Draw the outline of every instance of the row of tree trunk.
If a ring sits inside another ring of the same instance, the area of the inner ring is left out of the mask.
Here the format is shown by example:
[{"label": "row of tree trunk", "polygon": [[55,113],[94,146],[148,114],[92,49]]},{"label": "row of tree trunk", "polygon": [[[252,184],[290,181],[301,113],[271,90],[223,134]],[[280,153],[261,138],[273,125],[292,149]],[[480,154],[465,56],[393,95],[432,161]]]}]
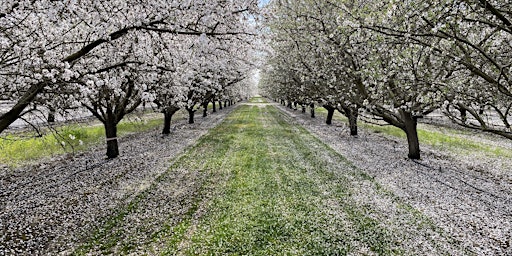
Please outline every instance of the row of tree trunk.
[{"label": "row of tree trunk", "polygon": [[[417,129],[417,121],[418,117],[415,116],[410,112],[399,109],[398,114],[394,115],[389,113],[382,113],[381,117],[388,123],[399,128],[406,134],[408,145],[408,158],[413,159],[420,159],[420,154],[419,139]],[[327,125],[331,125],[334,114],[336,110],[348,118],[349,128],[351,136],[358,136],[358,129],[357,122],[359,114],[359,109],[356,107],[351,107],[342,105],[336,106],[326,104],[322,106],[327,110],[326,123]],[[297,110],[297,102],[288,101],[280,99],[281,104],[291,109]],[[309,104],[311,113],[311,117],[315,118],[315,113],[314,109],[315,107],[314,103]],[[306,111],[307,104],[299,103],[302,107],[302,112],[305,113]],[[465,116],[463,112],[461,116]]]}]

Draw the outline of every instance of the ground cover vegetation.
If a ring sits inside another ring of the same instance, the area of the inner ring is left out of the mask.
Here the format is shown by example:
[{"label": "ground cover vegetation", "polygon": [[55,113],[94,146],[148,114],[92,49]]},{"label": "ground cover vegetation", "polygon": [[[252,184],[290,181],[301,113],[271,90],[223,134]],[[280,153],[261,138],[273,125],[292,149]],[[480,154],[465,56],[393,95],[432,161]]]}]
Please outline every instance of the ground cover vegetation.
[{"label": "ground cover vegetation", "polygon": [[[110,253],[119,254],[142,253],[169,255],[203,255],[226,254],[273,255],[345,255],[355,253],[377,253],[382,255],[411,254],[431,252],[431,247],[436,253],[463,252],[467,250],[455,241],[447,237],[427,218],[383,188],[364,172],[360,170],[301,127],[290,124],[282,113],[272,106],[247,105],[239,108],[222,123],[202,138],[151,185],[128,204],[119,209],[118,214],[109,217],[75,252],[79,255],[91,253]],[[187,208],[157,217],[151,214],[157,205],[178,203],[160,199],[177,191],[166,189],[177,173],[197,178],[192,187],[194,196],[185,200]]]},{"label": "ground cover vegetation", "polygon": [[263,75],[263,84],[267,86],[266,95],[284,102],[306,105],[317,103],[324,106],[332,114],[337,109],[346,115],[355,128],[358,111],[364,111],[400,129],[406,134],[409,149],[408,158],[420,159],[420,151],[417,130],[417,120],[439,109],[454,122],[462,126],[496,134],[511,139],[512,135],[510,124],[511,118],[511,46],[511,3],[507,1],[478,1],[446,0],[426,2],[422,1],[389,1],[347,0],[320,1],[312,0],[297,1],[273,0],[266,13],[270,51],[268,65]]},{"label": "ground cover vegetation", "polygon": [[[85,122],[87,123],[65,124],[57,125],[46,129],[40,130],[36,133],[28,131],[15,132],[0,138],[0,163],[13,167],[23,164],[28,164],[33,161],[40,161],[44,158],[67,153],[74,153],[86,151],[91,149],[91,147],[100,145],[104,140],[105,131],[103,126],[93,122]],[[121,139],[126,135],[138,132],[145,132],[157,128],[161,128],[162,119],[152,113],[143,113],[129,116],[118,125],[118,134]],[[181,114],[181,118],[185,115]]]},{"label": "ground cover vegetation", "polygon": [[[375,128],[363,126],[358,138],[340,134],[349,130],[348,125],[338,128],[339,115],[334,115],[335,125],[326,125],[321,118],[310,118],[305,114],[283,107],[281,111],[261,97],[255,97],[246,103],[216,113],[217,117],[200,118],[196,124],[188,124],[186,111],[171,136],[163,136],[156,130],[135,133],[123,139],[122,155],[115,159],[103,159],[97,150],[88,151],[59,160],[41,161],[5,172],[0,170],[0,181],[4,189],[0,191],[1,222],[0,250],[8,254],[130,255],[202,255],[225,254],[270,255],[365,255],[369,254],[398,255],[448,254],[453,255],[490,255],[508,252],[510,222],[509,218],[510,174],[506,163],[500,168],[498,159],[488,159],[496,163],[489,167],[470,155],[471,167],[443,150],[432,153],[430,148],[426,149],[424,161],[411,161],[401,156],[406,150],[396,149],[403,144],[374,133]],[[319,117],[327,114],[327,110],[318,110]]]},{"label": "ground cover vegetation", "polygon": [[[158,129],[137,132],[122,137],[121,155],[113,159],[105,159],[103,149],[104,145],[94,146],[89,150],[78,153],[37,160],[14,168],[0,167],[0,255],[40,255],[71,254],[82,240],[91,237],[90,231],[107,220],[107,216],[119,214],[118,209],[129,203],[157,179],[188,148],[196,143],[197,139],[217,124],[234,108],[229,107],[213,115],[199,120],[193,124],[189,124],[184,116],[173,123],[172,136],[161,135]],[[194,194],[187,193],[194,187],[195,178],[178,173],[171,173],[170,183],[161,184],[170,194],[163,197],[151,197],[155,200],[147,203],[156,205],[147,208],[154,218],[166,218],[168,212],[176,212],[179,216],[181,207],[187,205],[183,198],[193,198]],[[137,230],[126,230],[122,232],[135,235]],[[137,223],[135,218],[131,223]],[[141,238],[142,243],[147,240]]]},{"label": "ground cover vegetation", "polygon": [[[257,0],[165,1],[93,1],[7,0],[0,3],[0,215],[0,254],[63,254],[82,255],[107,254],[214,255],[218,254],[253,255],[438,255],[509,254],[511,250],[510,194],[511,174],[500,167],[510,167],[511,147],[492,144],[467,131],[422,124],[419,120],[437,112],[463,128],[512,139],[512,3],[508,0],[377,1],[373,0],[271,0],[263,7]],[[216,127],[228,111],[210,115],[256,94],[256,84],[263,95],[288,107],[282,113],[261,97],[253,97]],[[75,112],[88,112],[100,125],[53,124],[57,116],[71,120]],[[485,164],[469,165],[444,154],[446,149],[456,156],[491,156]],[[322,116],[327,124],[319,128],[292,114],[309,109],[311,117]],[[346,122],[348,138],[333,139],[333,120]],[[151,109],[152,117],[146,121],[130,121],[129,116],[142,109]],[[11,132],[9,126],[21,119],[37,131]],[[427,150],[428,159],[421,159],[420,143],[442,151],[439,155]],[[360,126],[363,132],[384,133],[386,138],[367,136],[359,141]],[[47,157],[71,151],[82,152],[51,160]],[[105,144],[107,160],[96,152],[100,143]],[[407,151],[396,150],[405,145],[389,137],[407,141]],[[37,114],[45,117],[44,124],[32,118]],[[202,119],[194,118],[202,110]]]},{"label": "ground cover vegetation", "polygon": [[[488,154],[482,148],[468,149],[453,147],[448,144],[431,146],[426,142],[422,148],[422,160],[412,160],[407,158],[406,142],[394,136],[387,135],[383,130],[394,130],[394,134],[400,134],[398,129],[391,126],[361,127],[358,137],[351,136],[347,125],[338,121],[326,126],[324,118],[311,118],[306,114],[281,106],[277,106],[288,115],[291,123],[304,127],[359,168],[365,171],[384,187],[412,205],[419,211],[427,216],[450,237],[455,238],[471,251],[463,254],[488,255],[507,255],[511,253],[510,243],[512,223],[508,217],[512,211],[509,201],[512,194],[512,163],[509,157],[494,153]],[[452,134],[448,132],[444,135],[451,135],[455,138],[463,138],[469,142],[476,142],[493,147],[511,148],[507,140],[490,134],[462,130],[450,123],[445,123],[456,128],[459,133]],[[419,125],[420,130],[426,128]],[[451,255],[458,254],[455,250]],[[440,131],[438,127],[433,131]]]}]

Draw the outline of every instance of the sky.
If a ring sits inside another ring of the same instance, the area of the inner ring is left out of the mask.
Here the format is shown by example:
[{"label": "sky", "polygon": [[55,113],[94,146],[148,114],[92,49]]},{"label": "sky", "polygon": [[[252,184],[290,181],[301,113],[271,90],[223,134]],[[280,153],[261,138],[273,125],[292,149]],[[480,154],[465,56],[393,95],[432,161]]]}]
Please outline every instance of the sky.
[{"label": "sky", "polygon": [[270,0],[259,0],[260,7],[261,6],[266,5]]}]

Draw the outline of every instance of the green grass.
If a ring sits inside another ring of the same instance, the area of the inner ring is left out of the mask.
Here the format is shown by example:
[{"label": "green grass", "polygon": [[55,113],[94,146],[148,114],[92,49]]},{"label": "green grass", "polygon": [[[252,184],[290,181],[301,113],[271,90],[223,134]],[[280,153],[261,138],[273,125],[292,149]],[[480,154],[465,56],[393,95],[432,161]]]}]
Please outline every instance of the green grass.
[{"label": "green grass", "polygon": [[[105,134],[103,125],[99,124],[93,125],[68,125],[57,127],[54,131],[46,130],[46,134],[41,137],[35,137],[35,134],[27,132],[8,135],[0,138],[0,163],[15,166],[26,163],[46,157],[62,154],[70,152],[83,151],[104,142]],[[122,121],[118,126],[118,136],[122,136],[136,132],[146,131],[162,125],[162,119],[151,115],[140,119]]]},{"label": "green grass", "polygon": [[[349,202],[344,201],[346,213],[359,232],[355,234],[343,233],[344,227],[338,226],[332,234],[324,231],[329,225],[329,216],[325,213],[321,202],[325,199],[319,185],[332,179],[339,181],[335,186],[337,196],[344,197],[350,190],[344,179],[338,179],[332,175],[323,171],[325,166],[321,159],[315,156],[315,146],[328,150],[303,130],[297,130],[285,122],[276,122],[279,118],[274,108],[265,108],[267,115],[250,107],[245,107],[233,116],[223,133],[236,134],[234,151],[224,157],[232,174],[231,180],[222,188],[221,196],[214,199],[212,209],[198,225],[197,230],[191,238],[191,246],[183,251],[188,255],[311,255],[346,254],[351,251],[350,240],[364,241],[369,248],[376,253],[385,254],[398,253],[392,246],[391,239],[375,220]],[[340,156],[333,156],[339,161],[345,162]],[[350,173],[351,167],[344,165]]]},{"label": "green grass", "polygon": [[248,102],[251,103],[268,103],[266,99],[262,97],[258,96],[256,97],[252,97],[251,100],[250,98]]},{"label": "green grass", "polygon": [[[406,245],[413,242],[420,236],[441,252],[450,246],[437,246],[444,238],[428,219],[385,190],[367,174],[356,167],[301,127],[291,125],[274,106],[242,106],[237,109],[220,125],[213,129],[173,163],[169,170],[157,178],[156,182],[109,218],[90,236],[90,240],[74,253],[79,255],[105,253],[123,254],[138,253],[131,241],[135,241],[145,254],[178,255],[338,255],[361,254],[396,255],[411,254]],[[169,211],[160,222],[159,229],[148,228],[153,220],[145,212],[158,206],[159,201],[152,202],[152,198],[169,198],[164,202],[167,207],[173,198],[182,197],[169,190],[177,175],[184,172],[190,175],[194,174],[203,177],[180,183],[183,188],[190,186],[196,188],[177,203],[183,207],[184,211]],[[400,212],[398,218],[411,226],[409,231],[400,230],[404,224],[394,224],[394,217],[372,206],[377,197],[386,201],[386,210]],[[123,233],[127,226],[139,225],[136,229],[152,238],[147,241],[140,241],[132,234]]]},{"label": "green grass", "polygon": [[[425,124],[418,124],[418,136],[421,144],[429,145],[442,150],[448,150],[449,152],[467,155],[473,154],[494,157],[503,157],[508,158],[512,157],[512,150],[504,147],[494,146],[466,138],[457,136],[464,133],[459,130],[442,127],[443,128]],[[402,139],[406,139],[406,134],[398,128],[390,125],[378,125],[361,122],[358,122],[358,126],[368,129],[374,132],[388,135]],[[348,119],[338,112],[335,112],[334,119],[347,123],[348,123]],[[319,107],[315,111],[325,116],[327,112],[324,108]],[[433,131],[435,129],[444,131],[443,132]]]}]

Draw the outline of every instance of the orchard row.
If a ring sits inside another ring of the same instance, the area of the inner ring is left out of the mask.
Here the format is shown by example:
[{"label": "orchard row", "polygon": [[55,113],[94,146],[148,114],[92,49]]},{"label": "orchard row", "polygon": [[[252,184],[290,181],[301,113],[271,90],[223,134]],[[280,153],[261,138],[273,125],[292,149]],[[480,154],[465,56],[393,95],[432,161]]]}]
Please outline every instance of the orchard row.
[{"label": "orchard row", "polygon": [[56,113],[65,114],[67,109],[85,108],[105,125],[107,146],[107,156],[114,159],[119,153],[117,139],[117,125],[125,116],[142,104],[149,103],[165,115],[164,133],[169,133],[171,117],[180,109],[185,109],[192,115],[199,106],[207,106],[209,102],[234,101],[247,97],[252,93],[255,47],[257,41],[259,9],[257,1],[214,0],[204,1],[159,0],[141,1],[137,0],[119,1],[74,0],[62,1],[38,0],[24,1],[4,0],[0,6],[0,99],[15,103],[4,113],[0,113],[0,133],[16,120],[32,111],[44,109],[52,116]]},{"label": "orchard row", "polygon": [[418,119],[435,111],[441,111],[454,122],[462,126],[496,134],[512,139],[512,2],[508,0],[435,0],[431,1],[359,0],[276,0],[271,2],[266,15],[270,52],[267,66],[262,75],[262,83],[268,96],[276,99],[308,105],[316,101],[324,106],[330,114],[336,109],[347,116],[351,124],[352,135],[356,133],[358,115],[366,113],[401,129],[408,135],[409,158],[420,159],[420,150],[416,128]]}]

